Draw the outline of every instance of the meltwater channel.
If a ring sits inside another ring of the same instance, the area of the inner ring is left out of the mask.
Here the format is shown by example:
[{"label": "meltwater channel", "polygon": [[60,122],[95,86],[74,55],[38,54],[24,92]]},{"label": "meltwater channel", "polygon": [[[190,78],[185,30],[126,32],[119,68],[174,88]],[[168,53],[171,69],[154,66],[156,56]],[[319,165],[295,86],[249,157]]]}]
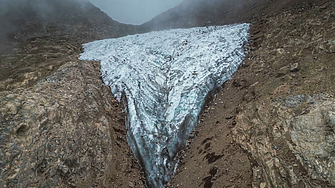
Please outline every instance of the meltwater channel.
[{"label": "meltwater channel", "polygon": [[223,84],[235,72],[245,56],[244,48],[248,40],[249,24],[237,24],[239,25],[214,26],[201,28],[181,29],[168,30],[128,36],[120,38],[95,41],[83,45],[84,51],[79,59],[86,60],[95,60],[101,62],[101,75],[105,84],[110,86],[112,92],[119,101],[122,97],[127,107],[126,125],[127,129],[127,140],[136,157],[140,162],[145,171],[148,188],[163,188],[175,171],[177,164],[176,155],[180,148],[185,146],[188,136],[197,124],[198,117],[207,96],[212,91]]}]

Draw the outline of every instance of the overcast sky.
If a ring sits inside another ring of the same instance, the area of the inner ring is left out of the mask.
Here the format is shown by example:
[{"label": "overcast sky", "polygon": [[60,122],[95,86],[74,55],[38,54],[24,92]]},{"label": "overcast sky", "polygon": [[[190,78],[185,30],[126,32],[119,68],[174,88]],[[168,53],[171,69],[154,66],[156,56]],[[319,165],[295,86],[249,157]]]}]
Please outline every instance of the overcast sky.
[{"label": "overcast sky", "polygon": [[90,0],[94,5],[98,7],[112,18],[117,21],[122,23],[133,24],[139,25],[150,20],[154,17],[160,13],[165,11],[181,3],[184,0]]}]

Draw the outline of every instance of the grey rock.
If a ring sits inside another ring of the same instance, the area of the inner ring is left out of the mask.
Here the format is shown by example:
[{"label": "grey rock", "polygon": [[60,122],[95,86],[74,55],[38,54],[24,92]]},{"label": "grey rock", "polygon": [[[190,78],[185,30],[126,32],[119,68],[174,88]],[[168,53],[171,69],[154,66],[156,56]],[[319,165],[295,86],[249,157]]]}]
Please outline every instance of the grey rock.
[{"label": "grey rock", "polygon": [[306,95],[306,100],[307,104],[314,104],[315,102],[316,101],[312,98],[314,97],[312,97],[308,95],[307,97]]},{"label": "grey rock", "polygon": [[8,152],[9,152],[9,156],[10,158],[14,158],[20,154],[21,152],[21,151],[20,147],[15,144],[12,144],[9,149]]},{"label": "grey rock", "polygon": [[285,103],[284,104],[286,107],[297,108],[301,103],[305,101],[305,97],[302,95],[296,95],[294,96],[289,96],[285,99]]},{"label": "grey rock", "polygon": [[327,46],[329,54],[330,53],[335,53],[335,39],[331,39],[333,40],[328,40]]},{"label": "grey rock", "polygon": [[295,63],[290,66],[290,71],[293,72],[298,72],[300,69],[299,63]]},{"label": "grey rock", "polygon": [[[254,182],[254,187],[260,187],[262,181],[268,185],[277,185],[274,187],[298,187],[298,183],[307,187],[317,187],[315,186],[328,187],[335,186],[335,100],[330,99],[326,99],[324,93],[312,96],[297,95],[287,97],[282,100],[271,100],[260,103],[261,104],[248,105],[242,110],[236,118],[237,123],[233,130],[233,137],[236,142],[240,144],[261,167],[255,173],[256,167],[254,167]],[[294,113],[302,109],[307,113]],[[319,180],[317,183],[315,179]]]}]

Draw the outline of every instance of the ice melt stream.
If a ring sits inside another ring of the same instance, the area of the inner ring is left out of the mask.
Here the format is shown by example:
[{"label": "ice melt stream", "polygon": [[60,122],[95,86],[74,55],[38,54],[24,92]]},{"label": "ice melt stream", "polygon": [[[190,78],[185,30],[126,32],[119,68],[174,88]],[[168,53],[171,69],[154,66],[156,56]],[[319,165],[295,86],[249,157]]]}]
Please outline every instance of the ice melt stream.
[{"label": "ice melt stream", "polygon": [[247,44],[249,24],[238,24],[240,25],[217,26],[202,28],[180,29],[147,33],[114,39],[102,40],[84,44],[84,52],[79,59],[86,60],[96,60],[101,62],[101,73],[104,83],[110,86],[113,94],[120,100],[123,94],[127,108],[126,126],[128,130],[127,137],[128,142],[136,157],[141,162],[144,169],[149,187],[162,188],[170,179],[173,174],[177,162],[175,158],[179,149],[186,144],[186,140],[197,123],[198,116],[208,94],[214,89],[222,85],[235,72],[245,56],[244,45]]}]

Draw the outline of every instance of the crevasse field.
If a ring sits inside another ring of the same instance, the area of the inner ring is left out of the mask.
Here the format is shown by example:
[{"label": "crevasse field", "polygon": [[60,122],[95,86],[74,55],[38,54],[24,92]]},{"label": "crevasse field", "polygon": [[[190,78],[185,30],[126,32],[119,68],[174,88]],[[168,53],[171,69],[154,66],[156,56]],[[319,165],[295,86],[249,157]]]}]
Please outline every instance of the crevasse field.
[{"label": "crevasse field", "polygon": [[101,73],[104,83],[110,87],[112,92],[119,101],[123,94],[127,107],[126,126],[128,130],[127,137],[128,142],[136,157],[141,163],[144,169],[149,187],[162,188],[169,181],[175,170],[178,162],[176,158],[177,153],[186,143],[188,136],[197,124],[199,114],[207,96],[231,77],[245,57],[245,52],[244,48],[248,39],[249,24],[238,24],[240,25],[217,26],[202,28],[179,29],[128,36],[120,38],[97,41],[84,44],[84,52],[79,59],[86,60],[96,60],[101,62]]}]

